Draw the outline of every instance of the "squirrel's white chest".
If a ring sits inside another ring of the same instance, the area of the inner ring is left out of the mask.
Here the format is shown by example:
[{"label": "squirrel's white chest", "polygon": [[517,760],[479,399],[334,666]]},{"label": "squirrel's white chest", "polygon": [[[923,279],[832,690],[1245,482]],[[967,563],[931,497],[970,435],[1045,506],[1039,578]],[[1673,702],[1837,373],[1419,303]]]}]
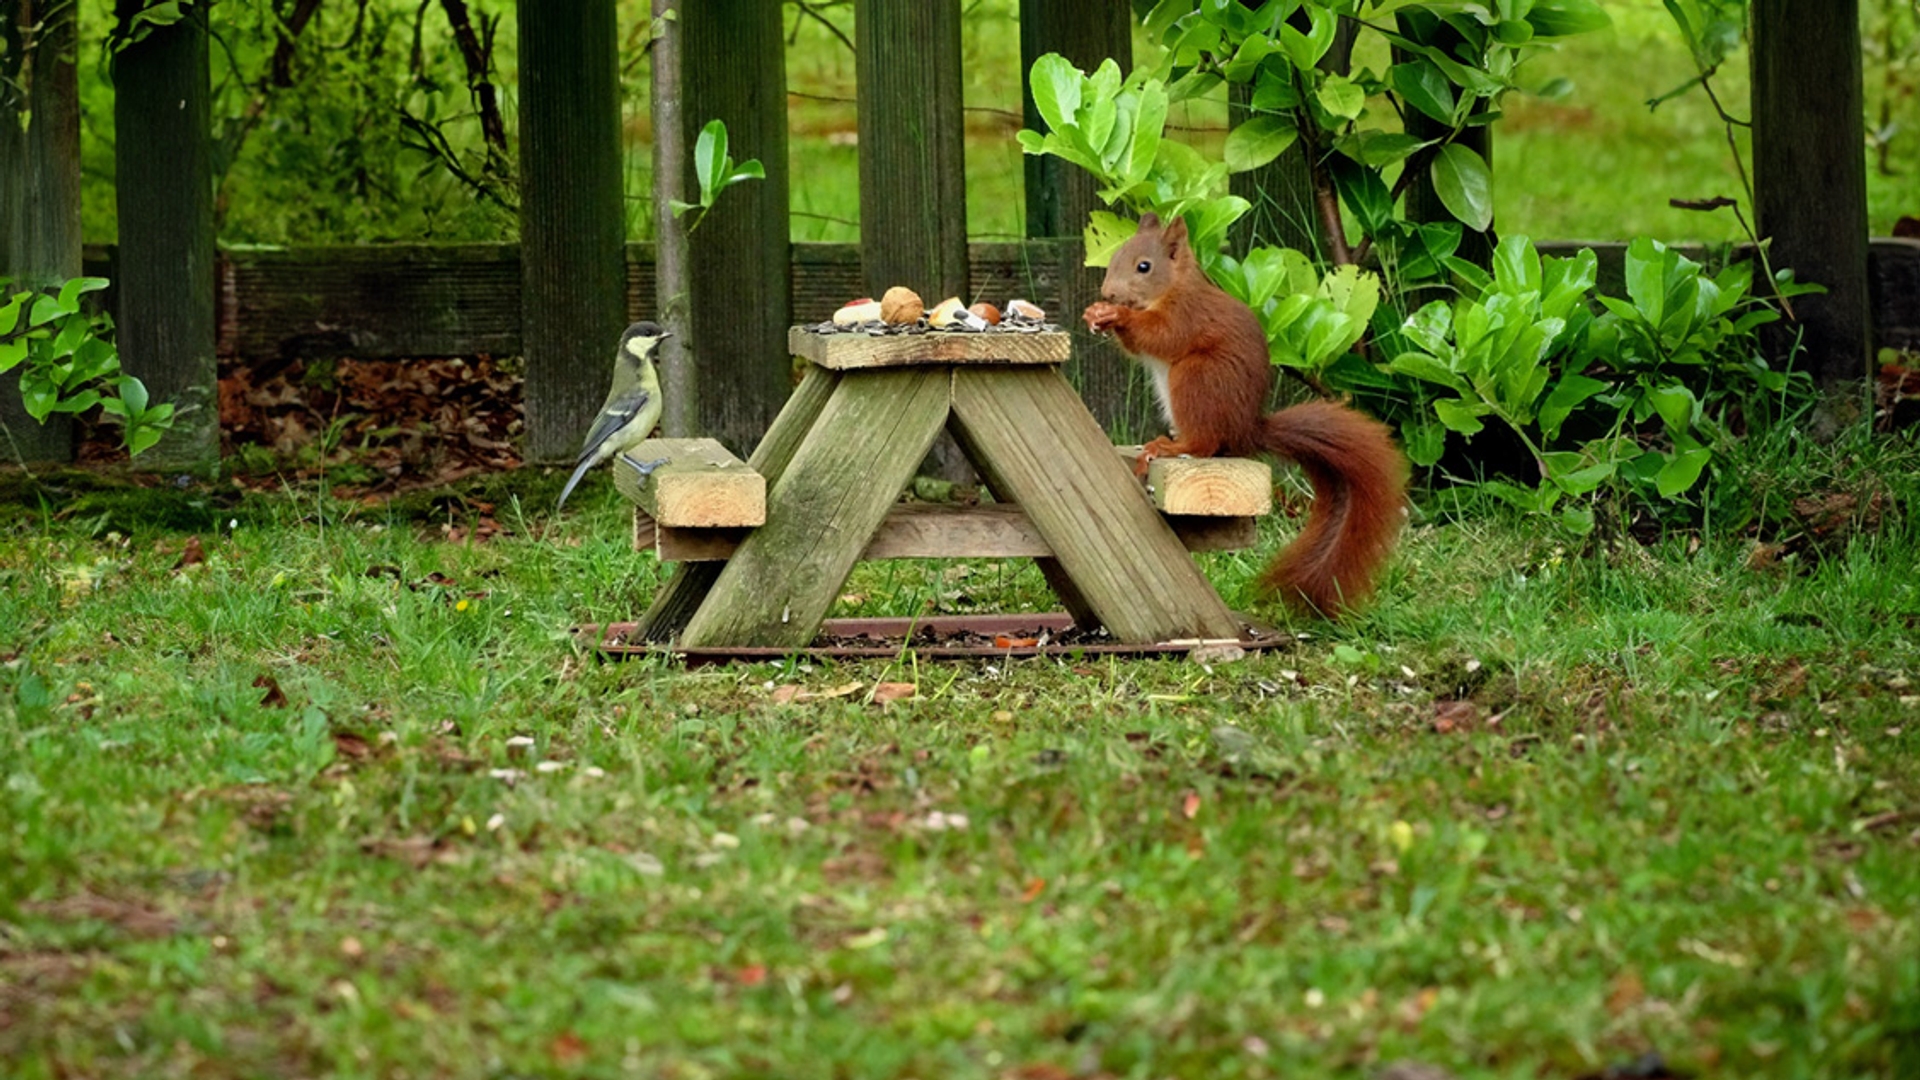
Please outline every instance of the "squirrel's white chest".
[{"label": "squirrel's white chest", "polygon": [[1136,359],[1144,366],[1151,379],[1161,414],[1168,425],[1171,432],[1174,427],[1174,419],[1170,394],[1170,364],[1151,357],[1136,355]]}]

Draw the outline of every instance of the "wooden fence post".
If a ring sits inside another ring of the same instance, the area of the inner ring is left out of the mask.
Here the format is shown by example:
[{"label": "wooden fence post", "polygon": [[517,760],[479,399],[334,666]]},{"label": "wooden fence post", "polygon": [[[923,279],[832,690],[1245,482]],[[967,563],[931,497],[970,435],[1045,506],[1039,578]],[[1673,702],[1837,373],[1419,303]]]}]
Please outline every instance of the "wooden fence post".
[{"label": "wooden fence post", "polygon": [[[766,179],[746,181],[726,191],[689,238],[689,320],[697,384],[702,388],[697,435],[713,436],[744,458],[767,430],[793,388],[787,338],[792,309],[789,276],[791,257],[787,110],[782,5],[775,0],[701,0],[681,6],[684,145],[692,147],[702,126],[716,118],[726,122],[730,155],[737,161],[758,158]],[[698,192],[689,155],[688,191]]]},{"label": "wooden fence post", "polygon": [[863,275],[869,292],[877,298],[889,285],[905,285],[918,291],[930,305],[951,294],[969,298],[960,22],[961,0],[855,0],[860,162],[860,228]]},{"label": "wooden fence post", "polygon": [[[82,258],[79,106],[76,75],[75,6],[68,3],[36,3],[32,0],[0,1],[0,276],[21,284],[47,284],[80,275]],[[42,426],[29,417],[19,397],[17,370],[0,379],[0,420],[10,441],[0,447],[0,459],[34,462],[72,460],[73,428],[68,416],[56,413]],[[16,99],[7,83],[28,85],[26,99]],[[23,130],[22,113],[31,119]]]},{"label": "wooden fence post", "polygon": [[[1830,0],[1816,5],[1785,0],[1754,0],[1752,11],[1752,138],[1757,231],[1771,243],[1769,255],[1773,268],[1792,268],[1798,280],[1826,285],[1827,294],[1793,299],[1805,355],[1796,362],[1823,386],[1834,389],[1861,383],[1866,377],[1872,337],[1868,290],[1868,233],[1862,60],[1858,0]],[[1783,332],[1775,338],[1776,359],[1784,360],[1792,338]]]},{"label": "wooden fence post", "polygon": [[[210,109],[209,40],[206,5],[196,4],[175,24],[152,27],[142,39],[119,50],[113,60],[117,215],[119,226],[116,285],[119,347],[124,369],[143,380],[153,402],[172,401],[176,407],[173,430],[136,461],[154,470],[217,468],[220,444],[217,390],[213,185],[209,131]],[[117,0],[116,13],[122,26],[145,7],[139,0]]]},{"label": "wooden fence post", "polygon": [[520,121],[522,338],[525,361],[526,458],[538,462],[571,461],[606,394],[616,344],[626,323],[625,221],[615,0],[542,0],[518,4]]},{"label": "wooden fence post", "polygon": [[[1071,238],[1060,247],[1060,307],[1048,315],[1073,334],[1073,357],[1064,372],[1104,428],[1113,436],[1130,441],[1152,436],[1160,425],[1144,373],[1109,339],[1090,334],[1078,316],[1085,306],[1097,299],[1104,271],[1084,266],[1083,232],[1092,211],[1106,208],[1094,193],[1098,186],[1089,172],[1053,156],[1024,157],[1026,232],[1030,238]],[[1024,125],[1034,131],[1048,130],[1032,96],[1029,74],[1036,59],[1048,53],[1058,53],[1081,70],[1092,71],[1108,58],[1116,59],[1124,72],[1132,67],[1132,15],[1126,0],[1022,0],[1019,11]]]}]

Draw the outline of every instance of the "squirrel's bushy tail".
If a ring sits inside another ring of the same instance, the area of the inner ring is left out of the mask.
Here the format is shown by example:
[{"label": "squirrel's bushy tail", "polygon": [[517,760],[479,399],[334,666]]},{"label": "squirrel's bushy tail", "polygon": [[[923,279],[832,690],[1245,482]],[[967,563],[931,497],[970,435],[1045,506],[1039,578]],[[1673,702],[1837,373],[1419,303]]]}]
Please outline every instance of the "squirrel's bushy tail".
[{"label": "squirrel's bushy tail", "polygon": [[1407,468],[1385,424],[1334,402],[1317,401],[1293,406],[1264,417],[1260,434],[1264,449],[1296,461],[1310,479],[1315,497],[1305,528],[1259,577],[1260,588],[1280,592],[1290,602],[1331,617],[1366,597],[1390,551],[1403,521]]}]

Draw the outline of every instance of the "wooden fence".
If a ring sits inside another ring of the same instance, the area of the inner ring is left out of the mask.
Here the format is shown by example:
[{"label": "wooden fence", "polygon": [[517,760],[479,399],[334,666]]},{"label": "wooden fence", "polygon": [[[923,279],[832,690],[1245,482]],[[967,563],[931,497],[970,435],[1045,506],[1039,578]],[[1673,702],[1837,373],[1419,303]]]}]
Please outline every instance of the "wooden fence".
[{"label": "wooden fence", "polygon": [[[520,247],[214,250],[208,144],[210,30],[203,4],[116,54],[116,193],[122,245],[114,261],[123,361],[164,399],[210,402],[214,355],[441,355],[480,350],[526,356],[529,458],[566,459],[605,391],[602,346],[654,294],[649,260],[627,247],[622,297],[619,41],[615,0],[545,0],[515,5],[519,47]],[[680,385],[697,397],[699,429],[737,447],[754,442],[785,399],[784,333],[788,324],[820,317],[842,299],[905,283],[926,294],[1025,292],[1068,322],[1098,289],[1064,240],[1096,205],[1088,178],[1053,162],[1027,161],[1028,243],[966,244],[960,0],[854,0],[863,248],[791,245],[783,7],[772,0],[675,1],[670,33],[681,46],[680,133],[689,140],[706,119],[726,121],[736,157],[759,157],[768,176],[721,201],[688,243],[687,327],[697,347]],[[1836,386],[1864,375],[1869,343],[1913,345],[1916,266],[1910,247],[1866,246],[1859,0],[1754,0],[1752,113],[1756,227],[1772,241],[1773,260],[1832,290],[1798,304],[1811,365],[1823,383]],[[71,77],[58,63],[30,108],[56,148],[23,152],[0,136],[0,271],[59,279],[81,262],[77,229],[27,228],[38,218],[79,219],[78,114]],[[1021,68],[1051,51],[1088,70],[1110,56],[1132,67],[1130,0],[1019,0]],[[1119,432],[1144,418],[1134,377],[1105,344],[1080,333],[1070,374],[1096,415]],[[143,459],[158,468],[207,466],[218,451],[214,409],[195,410]],[[1236,182],[1285,195],[1301,174],[1284,159]],[[41,32],[49,41],[73,30],[75,5],[54,5]],[[33,428],[28,455],[64,456],[61,433]],[[0,101],[0,134],[18,125],[20,103]],[[1045,126],[1029,99],[1022,118],[1030,129]],[[18,396],[0,391],[0,423]]]},{"label": "wooden fence", "polygon": [[[381,359],[485,354],[514,355],[521,353],[520,253],[514,244],[368,245],[222,250],[217,259],[217,352],[222,358],[254,360],[330,357]],[[1019,295],[1040,304],[1063,326],[1077,322],[1078,308],[1063,307],[1063,283],[1080,273],[1080,243],[1069,239],[1040,239],[1018,242],[970,244],[968,297],[1000,302]],[[1920,350],[1920,240],[1887,238],[1870,242],[1870,292],[1876,346]],[[794,322],[817,322],[865,291],[860,250],[857,244],[793,243],[788,268]],[[653,315],[655,295],[652,244],[627,244],[626,310],[629,320]],[[1601,289],[1621,295],[1624,243],[1550,241],[1539,245],[1543,255],[1567,255],[1590,246],[1600,255]],[[115,248],[97,245],[86,248],[86,272],[115,278]]]}]

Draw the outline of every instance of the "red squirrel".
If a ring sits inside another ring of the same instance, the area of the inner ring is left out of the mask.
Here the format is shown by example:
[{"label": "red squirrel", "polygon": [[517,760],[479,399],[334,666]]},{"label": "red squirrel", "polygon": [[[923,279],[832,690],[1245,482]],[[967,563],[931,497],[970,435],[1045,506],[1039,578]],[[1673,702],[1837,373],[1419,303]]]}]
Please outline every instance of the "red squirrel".
[{"label": "red squirrel", "polygon": [[1100,301],[1087,306],[1083,318],[1092,332],[1113,332],[1122,346],[1150,369],[1162,409],[1175,434],[1151,440],[1136,460],[1134,472],[1143,478],[1154,457],[1278,454],[1298,462],[1311,481],[1316,496],[1305,528],[1258,578],[1262,590],[1279,592],[1297,606],[1332,617],[1368,596],[1402,523],[1407,468],[1385,424],[1332,401],[1306,402],[1263,416],[1273,377],[1266,336],[1253,311],[1210,281],[1194,258],[1184,219],[1163,227],[1156,214],[1143,214],[1138,232],[1118,248],[1107,268]]}]

